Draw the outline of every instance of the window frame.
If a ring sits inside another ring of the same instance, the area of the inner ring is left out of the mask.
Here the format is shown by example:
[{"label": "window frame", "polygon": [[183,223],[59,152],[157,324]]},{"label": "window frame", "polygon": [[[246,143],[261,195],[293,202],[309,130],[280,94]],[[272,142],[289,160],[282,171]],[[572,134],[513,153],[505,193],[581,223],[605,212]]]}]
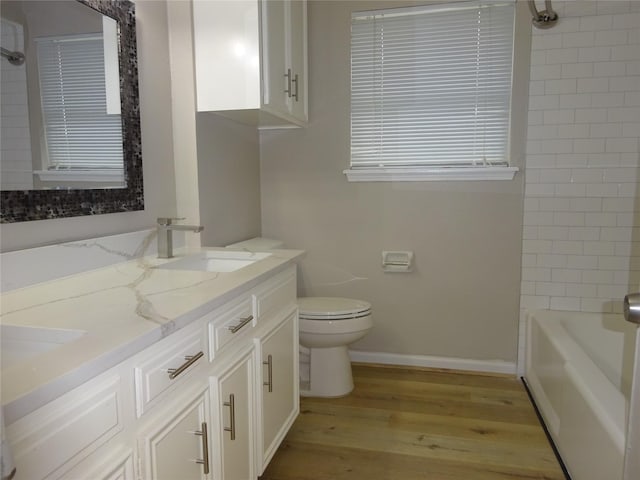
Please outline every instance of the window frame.
[{"label": "window frame", "polygon": [[[510,109],[507,124],[507,136],[506,153],[507,165],[453,165],[431,164],[404,166],[353,166],[350,150],[350,167],[342,171],[350,182],[367,182],[442,181],[497,180],[512,180],[520,169],[518,165],[522,163],[524,156],[524,147],[526,132],[522,130],[522,125],[526,125],[526,107],[523,114],[514,110],[522,108],[522,101],[515,96],[523,91],[522,85],[528,85],[528,68],[525,73],[522,68],[523,62],[518,60],[518,55],[524,52],[527,58],[524,64],[528,66],[529,52],[529,42],[524,42],[521,33],[523,22],[523,16],[519,2],[508,0],[504,3],[514,3],[513,41],[511,63]],[[382,12],[390,9],[381,8],[370,12]],[[530,25],[527,21],[528,29],[523,29],[527,35],[530,31]],[[415,9],[415,6],[407,6],[408,9]],[[353,138],[350,132],[350,146]],[[348,58],[352,59],[352,49]],[[452,2],[440,2],[441,5]],[[393,10],[398,10],[404,7],[398,7]]]}]

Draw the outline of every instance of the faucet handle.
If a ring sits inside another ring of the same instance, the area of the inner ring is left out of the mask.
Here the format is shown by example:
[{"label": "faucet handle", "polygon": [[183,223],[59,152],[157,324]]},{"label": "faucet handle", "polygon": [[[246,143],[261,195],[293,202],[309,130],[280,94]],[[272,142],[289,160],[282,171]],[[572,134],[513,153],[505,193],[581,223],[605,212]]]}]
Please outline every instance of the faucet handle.
[{"label": "faucet handle", "polygon": [[173,221],[178,221],[185,220],[185,217],[158,217],[157,219],[157,223],[162,226],[171,225]]}]

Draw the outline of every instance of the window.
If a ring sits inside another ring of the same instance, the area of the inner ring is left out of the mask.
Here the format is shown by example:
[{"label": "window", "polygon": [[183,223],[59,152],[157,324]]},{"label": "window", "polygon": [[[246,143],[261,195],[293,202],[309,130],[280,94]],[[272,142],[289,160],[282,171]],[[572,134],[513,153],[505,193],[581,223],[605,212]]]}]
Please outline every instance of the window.
[{"label": "window", "polygon": [[515,5],[513,1],[465,2],[352,13],[351,33],[351,168],[344,171],[350,181],[424,180],[441,179],[493,179],[512,178],[518,168],[509,166],[509,137]]},{"label": "window", "polygon": [[[114,181],[123,179],[122,123],[120,113],[108,113],[105,79],[105,63],[103,37],[101,33],[53,37],[37,38],[37,51],[41,98],[47,161],[44,166],[47,172],[41,172],[41,178],[50,180],[43,174],[49,172],[53,174],[59,171],[72,178],[91,180],[91,175],[98,174],[96,180]],[[90,171],[89,177],[77,176]]]}]

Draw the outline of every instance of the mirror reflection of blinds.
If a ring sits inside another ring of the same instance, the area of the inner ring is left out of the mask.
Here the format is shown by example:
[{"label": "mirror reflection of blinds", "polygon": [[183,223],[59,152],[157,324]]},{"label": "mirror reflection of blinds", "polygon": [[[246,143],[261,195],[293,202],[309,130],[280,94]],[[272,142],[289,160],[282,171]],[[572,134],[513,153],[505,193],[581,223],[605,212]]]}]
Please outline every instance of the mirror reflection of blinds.
[{"label": "mirror reflection of blinds", "polygon": [[101,34],[37,38],[38,65],[44,127],[49,169],[123,170],[122,124],[120,115],[107,114],[103,41]]},{"label": "mirror reflection of blinds", "polygon": [[351,31],[351,168],[426,166],[431,167],[507,166],[512,72],[513,38],[515,7],[511,1],[493,2],[475,1],[432,6],[405,8],[353,13]]}]

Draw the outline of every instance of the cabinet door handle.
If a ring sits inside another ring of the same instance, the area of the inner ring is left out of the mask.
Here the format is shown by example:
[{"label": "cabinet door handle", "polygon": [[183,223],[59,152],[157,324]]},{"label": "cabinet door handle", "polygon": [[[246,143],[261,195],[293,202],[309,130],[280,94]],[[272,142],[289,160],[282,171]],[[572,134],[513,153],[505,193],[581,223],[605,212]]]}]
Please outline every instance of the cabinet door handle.
[{"label": "cabinet door handle", "polygon": [[292,95],[292,72],[290,68],[289,68],[284,76],[287,80],[287,89],[284,90],[284,93],[286,93],[290,99]]},{"label": "cabinet door handle", "polygon": [[192,365],[204,355],[203,351],[199,351],[196,355],[192,356],[184,356],[186,362],[176,369],[171,368],[167,370],[170,379],[173,380],[187,369]]},{"label": "cabinet door handle", "polygon": [[197,459],[195,463],[203,465],[203,474],[209,474],[209,462],[208,439],[208,431],[206,422],[202,422],[201,427],[201,431],[195,431],[194,434],[201,437],[203,454],[203,459]]},{"label": "cabinet door handle", "polygon": [[298,98],[299,90],[299,79],[298,74],[295,74],[294,78],[290,81],[295,84],[295,93],[288,95],[291,97],[292,95],[296,102],[300,99]]},{"label": "cabinet door handle", "polygon": [[230,432],[230,438],[232,441],[236,439],[235,412],[235,399],[234,394],[229,394],[229,401],[223,403],[224,406],[228,406],[230,410],[230,427],[223,427],[224,431]]},{"label": "cabinet door handle", "polygon": [[268,377],[267,382],[263,382],[263,386],[268,386],[268,392],[271,393],[273,392],[273,359],[271,354],[269,354],[267,358],[267,362],[263,361],[263,365],[267,365],[268,375]]},{"label": "cabinet door handle", "polygon": [[229,326],[228,328],[231,333],[235,333],[241,329],[245,325],[253,320],[253,315],[244,318],[240,318],[240,321],[241,320],[239,324],[233,326]]}]

